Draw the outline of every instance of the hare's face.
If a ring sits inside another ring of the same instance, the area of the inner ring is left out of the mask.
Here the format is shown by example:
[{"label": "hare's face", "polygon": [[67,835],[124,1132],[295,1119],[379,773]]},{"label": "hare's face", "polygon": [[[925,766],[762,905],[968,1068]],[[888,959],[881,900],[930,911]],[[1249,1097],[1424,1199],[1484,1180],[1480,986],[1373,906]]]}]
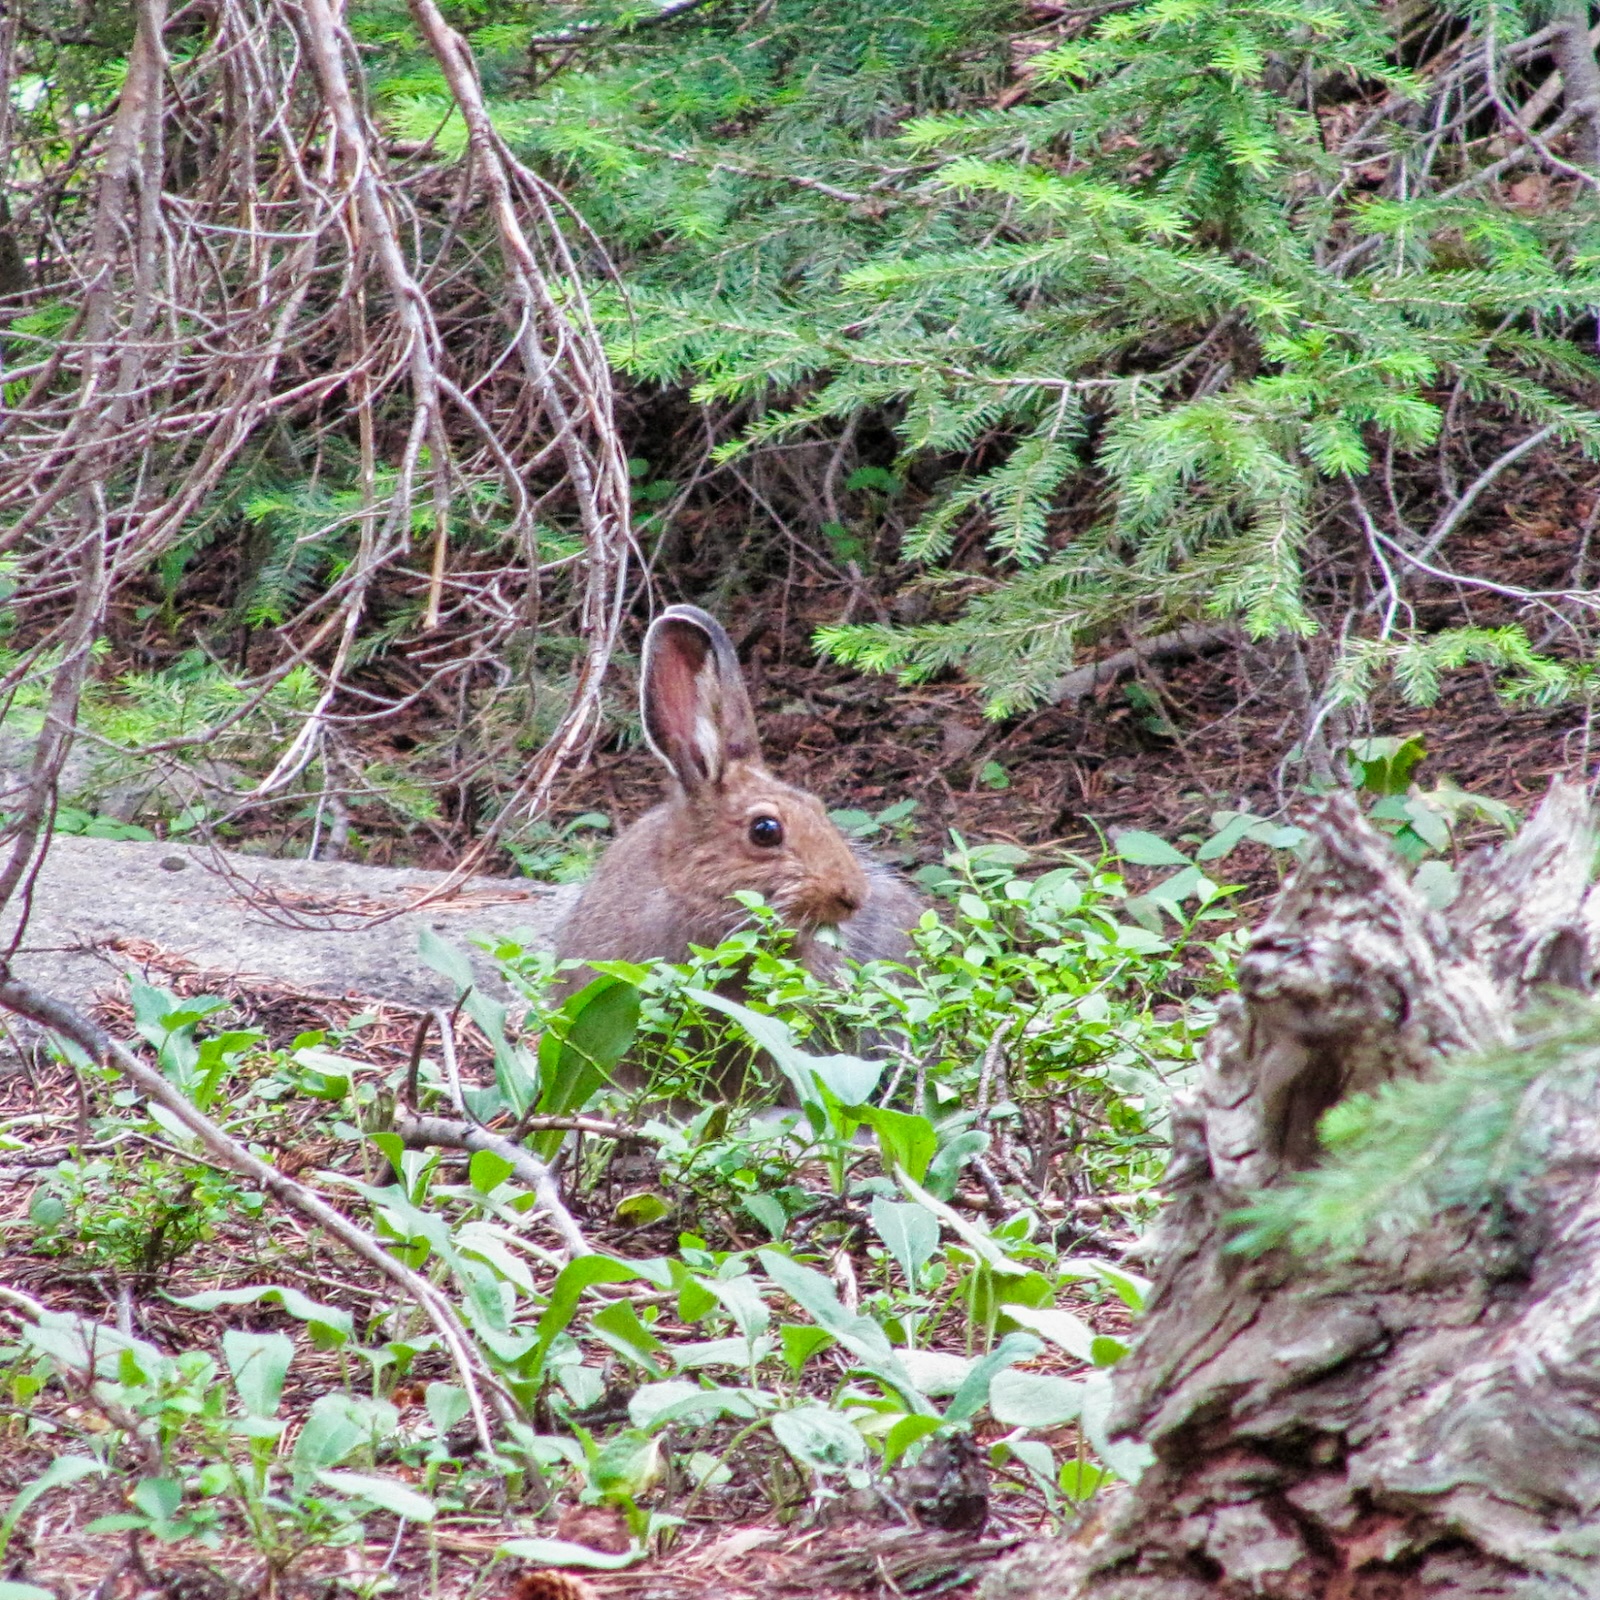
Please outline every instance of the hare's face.
[{"label": "hare's face", "polygon": [[693,823],[684,844],[684,856],[699,895],[714,897],[726,905],[734,890],[758,891],[791,927],[805,933],[846,922],[864,906],[869,890],[863,866],[814,796],[784,784],[753,764],[732,763],[720,783],[703,789],[690,803]]}]

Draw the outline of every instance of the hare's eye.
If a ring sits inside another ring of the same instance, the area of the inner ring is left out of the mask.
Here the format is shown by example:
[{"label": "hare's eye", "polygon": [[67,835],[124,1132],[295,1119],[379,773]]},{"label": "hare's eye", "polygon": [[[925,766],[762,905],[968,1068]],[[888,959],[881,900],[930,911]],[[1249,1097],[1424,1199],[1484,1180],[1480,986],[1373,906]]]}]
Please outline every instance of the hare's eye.
[{"label": "hare's eye", "polygon": [[756,817],[749,823],[748,836],[752,844],[764,848],[775,848],[783,844],[784,834],[783,826],[777,817],[765,814]]}]

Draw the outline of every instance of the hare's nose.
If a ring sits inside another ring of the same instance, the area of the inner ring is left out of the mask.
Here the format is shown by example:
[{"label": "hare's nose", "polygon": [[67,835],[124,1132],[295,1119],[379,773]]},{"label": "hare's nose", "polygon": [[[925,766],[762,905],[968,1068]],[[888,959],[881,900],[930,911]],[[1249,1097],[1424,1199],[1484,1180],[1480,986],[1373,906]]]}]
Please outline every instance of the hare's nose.
[{"label": "hare's nose", "polygon": [[842,888],[836,892],[834,899],[841,913],[840,921],[853,915],[860,910],[862,902],[858,893],[852,888]]}]

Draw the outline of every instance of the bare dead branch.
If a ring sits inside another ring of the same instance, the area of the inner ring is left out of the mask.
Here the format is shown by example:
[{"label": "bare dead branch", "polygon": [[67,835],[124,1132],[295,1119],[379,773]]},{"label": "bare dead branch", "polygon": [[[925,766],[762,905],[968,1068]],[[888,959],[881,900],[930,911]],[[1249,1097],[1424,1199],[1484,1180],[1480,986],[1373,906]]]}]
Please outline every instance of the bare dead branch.
[{"label": "bare dead branch", "polygon": [[561,1199],[556,1181],[548,1166],[516,1142],[472,1123],[403,1112],[396,1115],[395,1130],[407,1144],[492,1152],[508,1162],[517,1178],[534,1191],[542,1214],[573,1256],[592,1254],[593,1250]]}]

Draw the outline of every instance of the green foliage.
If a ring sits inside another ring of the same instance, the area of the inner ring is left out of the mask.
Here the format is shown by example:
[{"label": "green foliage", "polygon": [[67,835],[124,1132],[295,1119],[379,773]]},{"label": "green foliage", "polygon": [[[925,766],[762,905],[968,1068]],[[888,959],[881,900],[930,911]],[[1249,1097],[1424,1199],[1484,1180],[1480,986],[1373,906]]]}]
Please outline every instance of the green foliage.
[{"label": "green foliage", "polygon": [[[919,624],[858,623],[822,630],[821,645],[839,660],[913,680],[956,666],[981,681],[994,716],[1038,701],[1080,648],[1116,627],[1197,615],[1238,618],[1252,637],[1316,630],[1302,572],[1310,527],[1388,453],[1419,468],[1440,437],[1442,397],[1454,390],[1489,417],[1551,427],[1557,441],[1592,455],[1600,444],[1591,398],[1600,367],[1561,331],[1596,295],[1591,201],[1533,216],[1479,178],[1480,150],[1413,134],[1455,90],[1406,70],[1391,15],[1368,1],[1189,0],[1118,7],[1027,59],[1004,105],[993,104],[1016,17],[1005,8],[942,0],[911,17],[869,6],[782,0],[752,20],[706,11],[662,34],[619,34],[531,93],[497,76],[496,120],[510,142],[552,164],[619,264],[623,284],[601,303],[616,360],[640,381],[693,387],[695,401],[752,417],[718,460],[863,421],[894,430],[897,452],[845,478],[847,516],[816,525],[841,561],[864,559],[878,532],[899,533],[899,502],[916,516],[898,551],[958,604]],[[1419,704],[1437,695],[1440,676],[1481,660],[1503,672],[1508,693],[1547,702],[1587,686],[1589,668],[1553,658],[1515,629],[1466,627],[1352,640],[1339,683],[1354,700],[1385,670]],[[398,51],[381,89],[397,134],[460,141],[436,81],[423,82]],[[1337,148],[1338,116],[1373,107],[1359,152]],[[492,28],[475,39],[489,62],[504,45]],[[1369,174],[1404,165],[1399,192]]]},{"label": "green foliage", "polygon": [[1497,628],[1462,627],[1445,629],[1431,636],[1353,640],[1341,657],[1332,687],[1336,702],[1357,706],[1370,698],[1386,673],[1391,676],[1409,702],[1426,707],[1437,702],[1445,675],[1471,665],[1482,665],[1499,675],[1498,691],[1508,702],[1552,705],[1577,696],[1587,699],[1594,692],[1595,676],[1592,663],[1554,658],[1536,649],[1521,626],[1513,624]]},{"label": "green foliage", "polygon": [[[320,692],[316,674],[307,666],[294,667],[263,691],[197,647],[154,671],[124,671],[111,678],[90,679],[82,698],[78,723],[98,738],[88,745],[84,768],[63,785],[63,804],[56,817],[58,831],[102,838],[149,839],[155,835],[147,826],[101,814],[96,805],[112,797],[135,804],[148,821],[164,823],[168,835],[190,832],[210,814],[204,798],[215,801],[233,791],[239,776],[231,767],[270,764]],[[35,660],[0,717],[0,730],[26,738],[34,737],[42,725],[53,658],[47,655]],[[212,734],[201,747],[174,750],[162,772],[154,774],[138,752],[148,744],[189,739],[209,730]],[[0,650],[0,672],[22,667],[23,653]],[[101,640],[94,653],[103,660],[110,647]]]},{"label": "green foliage", "polygon": [[22,1329],[23,1350],[35,1354],[54,1379],[82,1393],[107,1426],[97,1443],[99,1458],[63,1455],[13,1503],[13,1511],[50,1488],[121,1466],[127,1478],[127,1510],[92,1520],[88,1532],[134,1532],[167,1543],[188,1540],[216,1549],[231,1524],[242,1525],[272,1572],[279,1573],[306,1548],[355,1544],[365,1537],[364,1517],[377,1509],[414,1522],[432,1520],[434,1501],[393,1476],[331,1470],[353,1460],[369,1466],[397,1434],[398,1413],[393,1405],[334,1391],[316,1400],[289,1450],[282,1448],[289,1419],[281,1414],[285,1380],[295,1357],[295,1343],[282,1332],[252,1333],[230,1328],[222,1337],[226,1384],[213,1357],[196,1349],[171,1357],[140,1339],[71,1315],[48,1313]]},{"label": "green foliage", "polygon": [[518,838],[507,841],[506,847],[521,872],[529,877],[560,883],[583,881],[589,875],[607,841],[604,835],[611,826],[610,819],[600,812],[586,812],[559,826],[540,818],[531,822]]},{"label": "green foliage", "polygon": [[[808,1158],[819,1158],[844,1192],[858,1128],[869,1128],[883,1152],[922,1137],[933,1140],[930,1187],[947,1196],[970,1161],[989,1147],[999,1119],[1014,1132],[1031,1106],[1070,1102],[1087,1120],[1076,1157],[1093,1183],[1125,1191],[1147,1184],[1158,1172],[1166,1095],[1191,1067],[1210,1008],[1194,983],[1225,986],[1226,939],[1208,944],[1197,935],[1226,921],[1225,894],[1180,854],[1186,876],[1135,897],[1117,874],[1078,860],[1042,871],[1016,847],[959,845],[944,867],[923,872],[940,908],[923,919],[914,968],[878,962],[833,981],[799,966],[770,910],[751,898],[749,927],[685,965],[601,963],[602,971],[637,984],[641,1002],[638,1037],[629,1054],[631,1088],[610,1091],[629,1112],[664,1100],[702,1108],[683,1129],[652,1122],[667,1187],[698,1205],[750,1208],[777,1237],[801,1198],[794,1176]],[[730,1098],[761,1101],[777,1080],[804,1114],[789,1128],[732,1125],[725,1104]],[[540,1025],[539,999],[551,974],[550,957],[504,941],[491,951],[535,1004],[528,1025]],[[1009,1094],[995,1086],[983,1119],[972,1109],[980,1080],[1003,1062]],[[1171,986],[1187,999],[1160,1022],[1152,1012]],[[778,1071],[750,1070],[752,1044]],[[741,1008],[720,997],[732,983],[749,997]],[[454,976],[464,990],[470,978],[463,965]]]},{"label": "green foliage", "polygon": [[68,1257],[89,1271],[111,1270],[146,1285],[159,1280],[199,1244],[214,1237],[223,1221],[241,1210],[259,1216],[264,1200],[235,1180],[204,1165],[176,1164],[150,1156],[136,1159],[115,1155],[61,1162],[33,1193],[28,1214],[36,1248],[45,1254]]},{"label": "green foliage", "polygon": [[[1072,1194],[1111,1189],[1130,1214],[1159,1172],[1166,1094],[1190,1069],[1210,1009],[1193,987],[1223,978],[1181,917],[1164,937],[1124,917],[1130,892],[1108,867],[961,846],[937,874],[915,968],[880,963],[821,981],[795,964],[769,910],[752,897],[749,928],[684,964],[608,970],[558,1005],[546,997],[556,962],[507,943],[495,955],[531,1003],[525,1019],[478,991],[463,952],[425,935],[424,956],[462,990],[459,1039],[481,1036],[489,1056],[476,1084],[446,1075],[427,1051],[415,1065],[415,1102],[448,1115],[458,1094],[481,1119],[584,1112],[592,1130],[643,1107],[627,1143],[651,1151],[655,1180],[615,1206],[639,1250],[554,1258],[540,1244],[540,1203],[523,1170],[493,1150],[460,1160],[403,1145],[386,1121],[411,1067],[372,1068],[350,1053],[370,1017],[272,1049],[257,1033],[228,1026],[220,1002],[134,986],[134,1027],[167,1078],[240,1137],[271,1146],[315,1133],[346,1156],[315,1176],[364,1208],[375,1236],[451,1304],[481,1366],[513,1402],[492,1456],[464,1454],[452,1437],[471,1424],[464,1390],[428,1383],[425,1423],[400,1408],[416,1363],[444,1355],[436,1332],[405,1299],[356,1316],[272,1275],[270,1264],[174,1300],[183,1310],[230,1320],[218,1349],[164,1356],[136,1339],[51,1314],[0,1356],[0,1378],[43,1420],[60,1394],[104,1412],[93,1458],[62,1454],[25,1503],[81,1472],[112,1477],[122,1502],[98,1530],[207,1545],[242,1533],[279,1573],[303,1550],[358,1541],[376,1516],[414,1525],[481,1506],[492,1493],[515,1515],[560,1496],[619,1508],[634,1540],[626,1557],[517,1537],[505,1549],[530,1559],[621,1566],[708,1498],[766,1483],[775,1509],[881,1483],[943,1435],[984,1426],[989,1460],[1053,1516],[1146,1464],[1140,1447],[1106,1437],[1108,1370],[1125,1351],[1095,1308],[1138,1311],[1146,1286],[1017,1185],[1002,1159],[1068,1114]],[[149,1169],[64,1162],[35,1193],[35,1247],[87,1249],[78,1236],[93,1221],[102,1266],[162,1225],[143,1193],[180,1177],[191,1220],[238,1237],[260,1206],[226,1185],[203,1195],[187,1165],[151,1156]],[[594,1131],[567,1158],[567,1185],[598,1215],[614,1159],[637,1160]],[[126,1089],[93,1129],[180,1141],[185,1131]],[[985,1159],[998,1164],[1009,1211],[976,1218],[967,1204]],[[770,1078],[784,1083],[795,1110],[752,1116]],[[843,1245],[859,1264],[851,1290],[822,1269]],[[726,1094],[728,1053],[769,1064]],[[318,1352],[313,1399],[296,1364],[306,1343]],[[525,1141],[551,1156],[565,1132],[538,1128]],[[607,1399],[625,1379],[625,1416]],[[895,815],[860,822],[887,832]]]}]

